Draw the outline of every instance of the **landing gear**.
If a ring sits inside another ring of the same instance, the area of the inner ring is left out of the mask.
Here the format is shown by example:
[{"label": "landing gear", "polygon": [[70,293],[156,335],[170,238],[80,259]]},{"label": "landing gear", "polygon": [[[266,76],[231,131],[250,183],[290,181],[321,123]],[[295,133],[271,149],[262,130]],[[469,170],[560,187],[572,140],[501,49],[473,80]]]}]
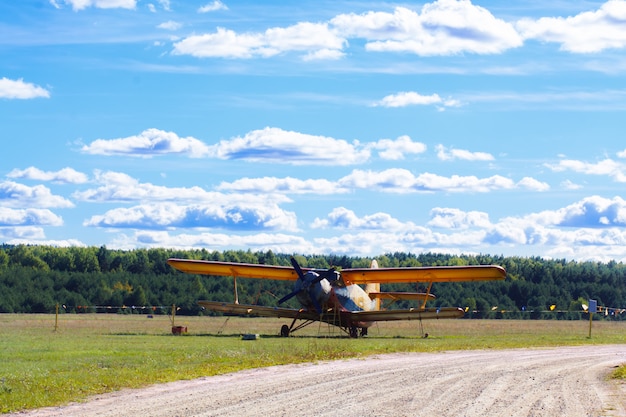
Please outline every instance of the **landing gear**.
[{"label": "landing gear", "polygon": [[289,337],[290,331],[290,327],[286,324],[281,327],[280,334],[281,337]]},{"label": "landing gear", "polygon": [[352,338],[357,338],[358,336],[358,328],[354,326],[349,328],[349,336]]}]

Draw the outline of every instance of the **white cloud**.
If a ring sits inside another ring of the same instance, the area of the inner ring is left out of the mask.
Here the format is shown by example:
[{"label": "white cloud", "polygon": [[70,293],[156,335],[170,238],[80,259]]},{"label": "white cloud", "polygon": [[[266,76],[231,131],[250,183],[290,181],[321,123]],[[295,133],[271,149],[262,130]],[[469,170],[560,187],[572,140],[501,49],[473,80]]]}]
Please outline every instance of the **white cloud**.
[{"label": "white cloud", "polygon": [[174,21],[170,20],[171,21],[164,22],[158,25],[157,28],[162,29],[173,31],[180,29],[183,25],[179,22]]},{"label": "white cloud", "polygon": [[416,176],[406,169],[390,169],[382,171],[371,171],[355,170],[347,176],[341,178],[338,182],[341,186],[364,189],[373,189],[385,192],[400,193],[427,192],[486,192],[513,189],[520,187],[527,187],[527,180],[517,184],[512,180],[498,175],[485,178],[480,178],[473,176],[464,176],[454,175],[446,177],[430,173],[423,173]]},{"label": "white cloud", "polygon": [[[220,250],[232,248],[275,251],[279,253],[330,253],[369,256],[398,251],[407,252],[435,251],[439,253],[483,253],[508,247],[523,252],[525,247],[548,256],[588,260],[626,259],[626,231],[624,227],[626,202],[619,197],[608,199],[595,196],[587,198],[557,210],[532,213],[518,217],[504,217],[493,224],[486,213],[475,211],[465,212],[457,208],[435,208],[430,212],[431,220],[424,226],[417,225],[410,221],[403,222],[386,213],[374,213],[359,217],[352,210],[342,207],[335,208],[324,218],[316,218],[311,226],[315,228],[342,231],[346,233],[324,237],[305,238],[296,234],[269,233],[245,234],[208,233],[199,228],[199,233],[176,233],[171,230],[136,231],[133,236],[120,235],[110,246],[123,248],[146,247],[207,248]],[[181,215],[172,215],[170,209],[157,211],[175,220],[168,224],[180,223]],[[135,213],[139,220],[150,211],[147,207],[140,210],[132,210],[123,216]],[[185,214],[186,207],[180,209]],[[440,229],[436,233],[432,228]]]},{"label": "white cloud", "polygon": [[150,229],[195,228],[229,229],[241,231],[256,230],[276,230],[297,231],[295,214],[281,209],[275,204],[256,204],[252,201],[235,204],[222,204],[214,202],[206,204],[180,205],[173,203],[145,204],[128,208],[118,208],[107,211],[104,215],[96,215],[84,222],[84,226],[100,227]]},{"label": "white cloud", "polygon": [[543,42],[552,42],[560,44],[560,49],[566,51],[574,53],[595,53],[609,48],[620,49],[626,47],[626,2],[622,0],[609,0],[596,10],[583,12],[577,15],[568,17],[544,17],[537,20],[523,19],[517,22],[516,26],[525,39],[536,39]]},{"label": "white cloud", "polygon": [[562,188],[566,189],[567,190],[577,190],[582,188],[582,186],[573,182],[569,180],[565,180],[560,184]]},{"label": "white cloud", "polygon": [[[320,195],[349,193],[358,189],[376,190],[382,192],[405,194],[419,192],[453,192],[460,193],[487,192],[500,190],[523,189],[540,192],[546,191],[551,187],[547,184],[526,176],[516,183],[512,180],[498,175],[485,178],[480,178],[473,176],[461,176],[455,175],[447,177],[429,173],[424,173],[416,176],[406,169],[395,168],[381,171],[372,171],[356,170],[334,182],[326,179],[311,179],[303,180],[290,177],[282,178],[271,177],[251,178],[243,178],[230,183],[224,182],[217,187],[218,190],[251,193],[308,194],[316,194]],[[181,191],[176,194],[181,195]]]},{"label": "white cloud", "polygon": [[381,212],[359,218],[353,211],[344,207],[338,207],[328,214],[327,219],[322,219],[316,218],[310,227],[315,228],[327,228],[350,229],[369,230],[392,231],[405,231],[415,229],[415,225],[410,222],[402,222],[394,218],[389,214]]},{"label": "white cloud", "polygon": [[165,231],[136,231],[132,236],[120,235],[107,247],[123,249],[131,249],[139,247],[174,248],[182,249],[201,248],[209,248],[215,250],[222,250],[226,248],[239,248],[247,250],[262,251],[271,250],[276,253],[318,253],[317,248],[313,243],[300,236],[278,233],[263,233],[240,235],[232,235],[221,233],[205,232],[194,234],[184,233],[176,234]]},{"label": "white cloud", "polygon": [[79,184],[86,183],[88,179],[87,175],[68,167],[62,169],[58,171],[43,171],[34,167],[29,167],[24,170],[14,169],[7,174],[7,177],[12,178],[17,178],[42,181],[48,181],[71,184]]},{"label": "white cloud", "polygon": [[[423,6],[420,13],[404,7],[397,7],[393,13],[372,11],[362,14],[340,14],[325,23],[300,22],[288,27],[272,27],[263,32],[238,33],[226,28],[218,28],[216,32],[190,36],[174,44],[173,53],[204,58],[229,58],[246,59],[258,57],[266,58],[287,52],[304,52],[303,59],[337,59],[345,55],[344,50],[348,45],[348,38],[365,39],[367,51],[407,52],[425,56],[467,53],[486,54],[496,54],[522,45],[523,40],[511,24],[496,18],[486,9],[472,4],[469,0],[439,0]],[[216,1],[198,9],[200,13],[223,9],[221,2]],[[460,104],[454,100],[443,100],[448,106]]]},{"label": "white cloud", "polygon": [[440,108],[451,107],[457,107],[461,104],[458,100],[448,99],[442,99],[438,94],[426,95],[422,95],[416,92],[402,92],[395,94],[386,96],[382,99],[374,104],[374,106],[378,106],[395,108],[400,107],[406,107],[412,105],[439,105]]},{"label": "white cloud", "polygon": [[346,43],[345,39],[338,36],[328,28],[327,24],[302,22],[285,28],[276,27],[268,29],[264,32],[239,34],[231,30],[219,27],[215,33],[190,36],[174,44],[173,54],[188,55],[203,58],[215,57],[239,59],[258,57],[266,58],[287,52],[304,52],[307,60],[315,58],[336,58]]},{"label": "white cloud", "polygon": [[394,140],[386,139],[382,139],[365,147],[368,149],[374,149],[379,151],[379,156],[384,159],[389,160],[399,160],[404,159],[407,154],[420,154],[425,152],[427,148],[426,145],[420,142],[413,142],[409,136],[403,135]]},{"label": "white cloud", "polygon": [[18,227],[0,227],[0,238],[3,242],[11,245],[24,244],[44,244],[39,242],[46,237],[43,228],[30,226],[20,226]]},{"label": "white cloud", "polygon": [[397,7],[393,13],[371,11],[360,15],[352,14],[341,14],[331,20],[331,24],[342,34],[347,37],[363,38],[367,40],[366,47],[367,51],[388,52],[408,52],[423,56],[459,54],[465,52],[481,54],[491,54],[500,53],[508,49],[522,46],[522,39],[512,25],[500,19],[495,18],[487,9],[473,5],[470,1],[440,0],[423,5],[421,13],[402,7]]},{"label": "white cloud", "polygon": [[[580,227],[585,228],[590,227],[594,228],[610,226],[617,226],[622,227],[626,226],[626,202],[620,197],[616,197],[609,199],[598,196],[591,196],[553,212],[543,212],[541,218],[550,218],[550,223],[555,225],[567,227]],[[552,217],[547,214],[552,213]]]},{"label": "white cloud", "polygon": [[331,49],[325,48],[327,49],[320,49],[313,51],[309,52],[301,58],[304,62],[315,61],[319,61],[324,60],[328,61],[333,60],[337,60],[344,57],[345,53],[337,49]]},{"label": "white cloud", "polygon": [[466,212],[455,208],[442,208],[438,207],[430,210],[431,220],[426,224],[431,227],[450,229],[458,229],[463,230],[476,227],[486,229],[491,228],[492,226],[487,213],[475,211]]},{"label": "white cloud", "polygon": [[0,205],[6,207],[25,208],[23,207],[42,208],[69,208],[75,205],[71,202],[63,197],[52,194],[49,188],[42,185],[30,187],[10,181],[4,181],[0,183]]},{"label": "white cloud", "polygon": [[224,3],[219,0],[214,0],[214,1],[203,6],[198,9],[198,13],[205,13],[222,10],[228,10],[228,8]]},{"label": "white cloud", "polygon": [[[36,228],[30,229],[21,227],[19,228],[15,228],[8,233],[8,231],[4,231],[6,237],[14,235],[12,239],[5,238],[8,245],[35,245],[59,247],[86,247],[87,245],[79,240],[75,239],[56,240],[46,239],[43,230]],[[0,228],[0,237],[3,237],[3,230]]]},{"label": "white cloud", "polygon": [[[135,9],[136,5],[136,0],[63,0],[65,4],[72,5],[73,10],[77,11],[92,7],[104,9],[118,8],[131,9]],[[55,3],[58,5],[58,2]]]},{"label": "white cloud", "polygon": [[611,177],[614,180],[621,183],[626,181],[626,167],[623,163],[615,161],[611,159],[605,159],[596,163],[592,163],[576,160],[562,160],[557,164],[545,164],[545,166],[556,172],[572,171],[589,175],[599,175]]},{"label": "white cloud", "polygon": [[269,177],[261,178],[241,178],[230,183],[222,182],[217,188],[217,190],[251,193],[258,193],[311,194],[320,194],[318,195],[331,194],[346,193],[350,190],[340,187],[337,183],[324,179],[309,179],[303,180],[290,177],[283,178]]},{"label": "white cloud", "polygon": [[296,214],[280,209],[280,204],[292,201],[283,195],[267,193],[255,194],[226,194],[218,192],[208,192],[199,187],[175,188],[159,186],[148,183],[141,183],[128,175],[117,172],[104,172],[96,171],[96,181],[104,185],[93,189],[74,192],[73,197],[80,201],[95,202],[141,202],[141,204],[128,208],[115,208],[101,215],[95,215],[83,223],[86,226],[116,228],[158,229],[187,228],[222,228],[236,230],[284,230],[293,231],[297,230]]},{"label": "white cloud", "polygon": [[85,153],[99,155],[122,155],[147,158],[158,155],[180,154],[193,158],[198,158],[208,156],[208,146],[198,139],[191,137],[182,138],[172,132],[168,132],[153,128],[142,131],[139,135],[115,139],[97,139],[90,144],[82,147],[81,151]]},{"label": "white cloud", "polygon": [[209,192],[200,187],[170,187],[160,186],[149,183],[141,183],[137,180],[124,173],[95,171],[96,182],[104,185],[99,187],[73,193],[72,197],[80,201],[97,202],[167,202],[190,203],[212,203],[220,205],[230,205],[252,203],[260,205],[267,204],[279,204],[292,201],[286,197],[278,194],[226,194],[218,192]]},{"label": "white cloud", "polygon": [[441,160],[445,161],[449,160],[453,160],[460,159],[458,160],[477,161],[491,161],[495,159],[491,154],[483,152],[472,152],[467,150],[457,149],[453,148],[449,150],[443,145],[440,144],[436,146],[437,153],[437,157]]},{"label": "white cloud", "polygon": [[23,81],[23,79],[13,80],[4,77],[0,79],[0,98],[15,99],[29,99],[42,97],[47,98],[51,97],[49,91],[39,86],[29,83]]},{"label": "white cloud", "polygon": [[62,218],[47,209],[13,209],[5,207],[0,207],[0,226],[31,226],[42,225],[61,226],[63,222]]},{"label": "white cloud", "polygon": [[171,11],[171,7],[170,0],[158,0],[158,2],[162,7],[165,11]]},{"label": "white cloud", "polygon": [[252,131],[241,137],[228,140],[223,140],[211,148],[212,155],[222,159],[237,159],[260,162],[300,165],[312,164],[327,165],[347,165],[361,163],[369,159],[370,153],[366,150],[358,150],[358,143],[351,144],[346,141],[327,137],[310,135],[292,131],[287,131],[277,128],[266,127],[265,129]]},{"label": "white cloud", "polygon": [[525,177],[517,183],[517,187],[539,192],[544,192],[549,190],[550,188],[549,184],[542,182],[530,177]]}]

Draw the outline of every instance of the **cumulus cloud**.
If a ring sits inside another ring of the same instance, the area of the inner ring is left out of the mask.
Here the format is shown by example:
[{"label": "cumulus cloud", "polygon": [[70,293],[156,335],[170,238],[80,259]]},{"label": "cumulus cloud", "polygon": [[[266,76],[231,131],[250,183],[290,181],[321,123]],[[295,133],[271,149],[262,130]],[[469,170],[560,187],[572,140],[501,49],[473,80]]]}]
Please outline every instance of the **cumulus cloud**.
[{"label": "cumulus cloud", "polygon": [[456,229],[465,230],[471,228],[480,228],[487,229],[492,227],[488,214],[484,212],[472,211],[467,212],[456,208],[442,208],[438,207],[431,210],[431,219],[427,224],[428,226],[433,227],[447,229]]},{"label": "cumulus cloud", "polygon": [[349,193],[359,189],[368,189],[382,192],[406,194],[420,192],[453,192],[460,193],[487,192],[500,190],[519,189],[541,192],[549,190],[549,185],[529,177],[525,177],[517,182],[498,175],[485,178],[480,178],[473,176],[461,176],[455,175],[446,177],[430,173],[423,173],[416,176],[408,170],[395,168],[381,171],[374,171],[354,170],[349,174],[335,181],[324,179],[312,179],[302,180],[289,177],[283,178],[270,177],[252,178],[243,178],[230,183],[224,182],[217,186],[217,190],[253,193],[316,194],[320,195]]},{"label": "cumulus cloud", "polygon": [[329,228],[350,229],[373,230],[382,230],[386,231],[415,229],[415,225],[410,222],[402,222],[394,218],[389,214],[380,212],[370,215],[366,215],[362,217],[358,217],[355,212],[344,207],[337,207],[324,219],[316,218],[310,227],[315,228]]},{"label": "cumulus cloud", "polygon": [[386,96],[382,99],[374,104],[374,106],[389,107],[394,108],[401,107],[405,107],[413,105],[436,105],[439,109],[444,109],[447,107],[456,107],[460,106],[460,101],[453,99],[442,99],[438,94],[426,95],[422,95],[416,92],[401,92],[399,93]]},{"label": "cumulus cloud", "polygon": [[6,207],[25,208],[23,207],[36,208],[67,208],[75,206],[72,202],[63,197],[52,194],[49,188],[42,185],[38,185],[31,187],[11,181],[0,182],[0,205]]},{"label": "cumulus cloud", "polygon": [[[219,28],[214,32],[190,36],[174,44],[173,53],[205,58],[229,58],[234,59],[265,58],[288,52],[301,52],[305,59],[337,59],[344,56],[349,38],[365,39],[366,51],[389,52],[406,52],[424,56],[457,54],[461,53],[492,54],[499,53],[522,45],[523,41],[513,25],[493,16],[487,9],[474,5],[469,0],[439,0],[423,6],[420,12],[403,7],[396,7],[392,13],[371,11],[363,14],[341,14],[324,23],[300,22],[291,26],[270,28],[263,32],[253,32],[239,33],[226,28]],[[200,12],[211,11],[221,8],[221,3],[214,2],[199,9]]]},{"label": "cumulus cloud", "polygon": [[73,197],[80,201],[103,203],[125,202],[129,203],[142,202],[136,206],[111,209],[102,215],[95,215],[83,223],[87,226],[109,228],[163,229],[182,228],[223,228],[233,230],[280,230],[297,231],[297,223],[295,213],[281,209],[280,204],[292,201],[279,194],[227,194],[207,191],[199,187],[179,188],[165,187],[139,181],[123,173],[96,171],[95,176],[101,186],[91,189],[74,192]]},{"label": "cumulus cloud", "polygon": [[609,199],[598,196],[591,196],[555,211],[549,211],[541,213],[538,217],[545,219],[545,223],[557,226],[583,228],[589,228],[622,227],[626,226],[626,202],[620,197],[616,197]]},{"label": "cumulus cloud", "polygon": [[45,237],[45,233],[42,227],[26,226],[21,226],[19,227],[0,227],[0,238],[3,242],[11,245],[26,244],[46,244],[44,243],[40,243]]},{"label": "cumulus cloud", "polygon": [[252,131],[241,137],[221,141],[211,148],[212,155],[222,159],[238,159],[259,162],[264,162],[299,165],[315,164],[324,165],[347,165],[361,163],[367,160],[370,155],[369,151],[359,148],[358,142],[350,143],[346,141],[323,136],[315,136],[292,131],[287,131],[277,128],[266,127],[265,129]]},{"label": "cumulus cloud", "polygon": [[[484,253],[494,248],[515,247],[519,250],[524,246],[533,247],[548,256],[598,260],[623,259],[626,255],[626,232],[624,227],[626,202],[619,197],[609,199],[596,196],[578,201],[560,209],[528,214],[516,217],[505,217],[493,222],[486,213],[477,211],[464,211],[457,208],[438,207],[430,211],[430,220],[423,226],[410,221],[401,221],[386,213],[381,212],[359,216],[353,211],[344,207],[334,208],[327,216],[315,219],[310,227],[337,231],[341,233],[325,237],[304,238],[296,234],[254,232],[245,234],[208,232],[197,227],[198,233],[176,232],[165,225],[180,223],[186,212],[184,208],[172,210],[153,209],[167,213],[171,222],[158,223],[152,230],[136,230],[133,235],[121,235],[109,246],[124,248],[132,248],[137,246],[216,249],[231,248],[270,250],[282,253],[332,253],[369,256],[398,251],[405,252],[435,251],[439,253]],[[135,214],[139,220],[152,209],[146,208],[134,208],[123,216]]]},{"label": "cumulus cloud", "polygon": [[286,197],[275,194],[260,194],[256,195],[242,194],[226,194],[218,192],[207,191],[200,187],[168,187],[156,185],[149,183],[142,183],[127,174],[118,172],[95,170],[95,181],[101,185],[95,188],[73,192],[72,197],[80,201],[104,203],[102,202],[135,202],[139,201],[164,202],[180,202],[184,203],[199,202],[227,205],[250,202],[261,205],[273,203],[278,204],[292,201]]},{"label": "cumulus cloud", "polygon": [[521,179],[523,180],[518,181],[517,186],[520,188],[529,190],[533,191],[544,192],[549,190],[550,188],[549,184],[537,180],[531,177],[525,177]]},{"label": "cumulus cloud", "polygon": [[194,228],[212,228],[242,231],[259,230],[278,230],[297,231],[295,213],[282,210],[275,204],[256,204],[249,202],[236,204],[206,204],[180,205],[173,203],[145,204],[128,208],[118,208],[107,211],[106,214],[93,216],[83,223],[86,226],[120,228],[153,229]]},{"label": "cumulus cloud", "polygon": [[320,195],[346,193],[350,191],[349,189],[340,187],[337,183],[324,179],[308,179],[304,180],[290,177],[282,178],[271,177],[251,178],[246,177],[234,181],[230,183],[222,182],[217,188],[217,190],[224,191],[252,193],[311,194],[316,194]]},{"label": "cumulus cloud", "polygon": [[[338,183],[344,187],[373,189],[386,192],[401,193],[424,192],[486,192],[519,188],[537,187],[538,181],[534,184],[529,184],[529,180],[525,179],[517,183],[510,179],[497,175],[485,178],[479,178],[475,176],[464,176],[454,175],[446,177],[430,173],[423,173],[416,176],[406,169],[390,169],[381,171],[373,171],[355,170],[350,174],[340,179]],[[543,187],[548,187],[544,183]]]},{"label": "cumulus cloud", "polygon": [[87,175],[68,167],[62,169],[58,171],[43,171],[35,167],[29,167],[23,170],[14,169],[7,174],[7,177],[11,178],[44,181],[72,184],[79,184],[86,183],[88,179]]},{"label": "cumulus cloud", "polygon": [[560,44],[560,49],[573,53],[593,53],[602,51],[606,49],[623,49],[626,45],[626,31],[624,27],[626,23],[626,2],[622,0],[609,0],[596,10],[583,12],[574,16],[566,17],[544,17],[536,20],[532,19],[523,19],[516,23],[516,27],[525,39],[534,39],[544,42],[551,42]]},{"label": "cumulus cloud", "polygon": [[353,13],[339,15],[332,19],[331,23],[337,31],[347,37],[365,38],[367,51],[386,52],[406,52],[424,56],[460,54],[465,52],[480,54],[493,54],[521,46],[523,42],[513,25],[495,17],[485,8],[474,5],[469,1],[441,0],[425,4],[419,12],[403,7],[396,7],[393,13],[372,11],[358,15]]},{"label": "cumulus cloud", "polygon": [[302,22],[285,28],[278,27],[270,28],[263,32],[255,32],[240,34],[226,28],[219,28],[213,33],[198,35],[192,35],[174,44],[173,53],[179,55],[190,55],[201,58],[218,57],[224,58],[239,59],[258,57],[265,58],[288,52],[304,52],[306,57],[310,60],[316,56],[325,57],[331,56],[335,59],[343,48],[346,40],[329,29],[327,24]]},{"label": "cumulus cloud", "polygon": [[62,218],[47,209],[36,209],[32,208],[28,209],[14,209],[6,207],[0,207],[0,226],[33,226],[42,225],[61,226],[63,222]]},{"label": "cumulus cloud", "polygon": [[224,3],[219,0],[214,0],[214,1],[203,6],[198,9],[198,13],[205,13],[217,11],[222,10],[228,10],[228,8]]},{"label": "cumulus cloud", "polygon": [[426,152],[427,146],[420,142],[413,142],[409,136],[403,135],[394,140],[388,139],[382,139],[374,143],[368,144],[366,148],[377,150],[379,151],[379,155],[382,159],[393,160],[399,160],[404,159],[406,155],[414,154],[420,154]]},{"label": "cumulus cloud", "polygon": [[85,153],[99,155],[120,155],[136,157],[149,158],[160,155],[167,155],[172,154],[185,155],[191,158],[198,158],[207,156],[209,153],[209,147],[201,141],[192,137],[181,138],[176,134],[172,132],[168,132],[153,128],[142,131],[139,135],[113,139],[97,139],[90,144],[82,147],[81,151]]},{"label": "cumulus cloud", "polygon": [[31,83],[24,82],[23,79],[13,80],[4,77],[0,79],[0,98],[13,99],[25,99],[40,98],[40,97],[47,98],[51,97],[49,91],[41,87]]},{"label": "cumulus cloud", "polygon": [[436,146],[437,156],[439,159],[444,161],[453,160],[482,161],[491,161],[495,159],[491,154],[483,152],[472,152],[467,150],[457,149],[449,149],[444,146],[440,144]]},{"label": "cumulus cloud", "polygon": [[622,183],[626,181],[626,166],[622,163],[608,158],[595,163],[591,163],[577,160],[565,159],[560,161],[556,164],[545,164],[545,166],[556,172],[572,171],[589,175],[598,175],[611,177],[614,181]]},{"label": "cumulus cloud", "polygon": [[[491,221],[487,213],[475,211],[464,211],[457,208],[436,208],[430,211],[431,220],[424,226],[416,225],[411,222],[400,222],[383,213],[358,217],[350,210],[343,208],[334,209],[325,219],[316,219],[313,226],[349,229],[362,238],[374,231],[383,232],[369,242],[363,242],[362,251],[364,246],[375,246],[375,239],[382,240],[387,231],[395,232],[386,236],[393,245],[406,252],[415,251],[417,247],[427,250],[446,248],[450,250],[475,247],[480,251],[490,245],[506,245],[542,247],[556,255],[567,256],[567,252],[575,248],[577,259],[592,259],[605,250],[599,248],[614,245],[624,246],[626,242],[626,202],[620,196],[610,199],[597,196],[591,196],[559,209],[527,214],[523,216],[502,218],[495,222]],[[340,239],[347,239],[346,235],[330,239],[338,243]],[[621,257],[626,256],[626,250],[622,249],[619,253]],[[587,254],[583,254],[581,247],[590,250]],[[372,223],[371,219],[379,219]],[[433,231],[440,228],[441,232]],[[397,230],[392,228],[399,225]]]}]

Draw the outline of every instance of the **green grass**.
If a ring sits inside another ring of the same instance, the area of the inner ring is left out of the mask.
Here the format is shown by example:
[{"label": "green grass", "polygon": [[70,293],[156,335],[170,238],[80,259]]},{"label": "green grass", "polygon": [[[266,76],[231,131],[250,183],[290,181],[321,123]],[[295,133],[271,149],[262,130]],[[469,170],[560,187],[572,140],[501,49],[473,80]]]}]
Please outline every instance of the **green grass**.
[{"label": "green grass", "polygon": [[[425,321],[423,330],[430,335],[423,339],[418,322],[382,323],[370,329],[368,339],[347,339],[337,328],[314,324],[286,339],[277,337],[282,321],[275,319],[176,317],[176,325],[188,326],[189,334],[173,337],[169,317],[157,316],[151,319],[138,315],[80,315],[66,314],[60,316],[56,332],[54,315],[0,315],[0,412],[5,413],[84,400],[91,395],[127,388],[143,387],[151,384],[225,373],[255,367],[365,356],[378,353],[419,351],[426,352],[466,349],[492,349],[614,343],[626,343],[626,322],[593,322],[592,338],[588,337],[589,325],[584,321],[443,320]],[[239,335],[246,333],[261,334],[261,339],[245,342]],[[622,379],[625,372],[621,367]]]},{"label": "green grass", "polygon": [[626,365],[623,365],[619,367],[612,373],[611,377],[615,379],[619,379],[626,380]]}]

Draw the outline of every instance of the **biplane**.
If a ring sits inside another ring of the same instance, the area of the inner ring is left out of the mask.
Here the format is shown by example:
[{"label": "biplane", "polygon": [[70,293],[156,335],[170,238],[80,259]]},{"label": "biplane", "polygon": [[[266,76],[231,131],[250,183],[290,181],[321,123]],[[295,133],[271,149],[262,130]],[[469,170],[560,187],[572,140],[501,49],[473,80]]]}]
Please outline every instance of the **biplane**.
[{"label": "biplane", "polygon": [[[430,293],[433,283],[490,280],[502,280],[507,276],[503,267],[492,265],[413,267],[378,268],[377,262],[373,260],[370,268],[334,269],[321,269],[301,268],[295,258],[291,257],[292,267],[170,258],[167,262],[176,269],[186,273],[219,276],[232,276],[234,280],[234,303],[215,301],[198,301],[199,305],[210,311],[236,315],[284,318],[292,319],[291,325],[283,324],[280,333],[284,337],[315,322],[324,322],[338,327],[354,338],[367,335],[367,330],[374,322],[383,321],[459,318],[464,315],[464,309],[453,307],[426,308],[427,301],[434,299],[434,295]],[[293,290],[277,302],[281,304],[295,297],[301,308],[290,308],[239,304],[237,290],[237,278],[283,280],[294,281]],[[422,283],[427,287],[427,292],[381,292],[381,284]],[[398,300],[417,300],[420,307],[405,309],[389,309]],[[387,303],[384,307],[380,301]]]}]

